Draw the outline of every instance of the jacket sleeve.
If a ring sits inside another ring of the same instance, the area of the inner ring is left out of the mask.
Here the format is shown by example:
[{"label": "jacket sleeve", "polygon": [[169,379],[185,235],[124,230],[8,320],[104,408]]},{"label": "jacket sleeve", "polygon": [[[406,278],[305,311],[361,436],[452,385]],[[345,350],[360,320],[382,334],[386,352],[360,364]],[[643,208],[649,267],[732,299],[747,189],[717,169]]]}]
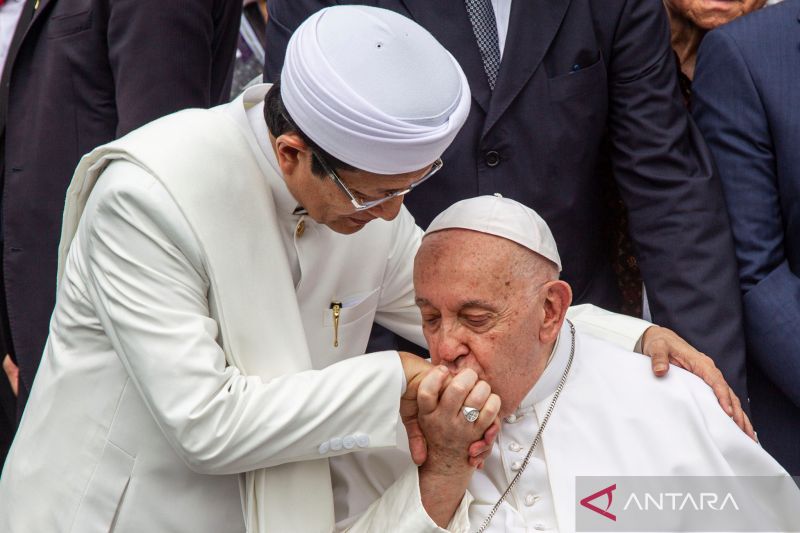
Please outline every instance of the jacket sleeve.
[{"label": "jacket sleeve", "polygon": [[695,103],[694,114],[717,163],[730,215],[737,255],[749,352],[767,374],[796,405],[800,407],[800,366],[797,362],[800,351],[800,336],[789,332],[800,332],[800,279],[789,267],[785,251],[786,235],[776,171],[775,151],[766,113],[748,65],[732,37],[725,31],[713,31],[705,37],[699,53],[694,88]]},{"label": "jacket sleeve", "polygon": [[[81,245],[79,262],[90,299],[106,336],[130,379],[168,441],[190,468],[204,474],[226,474],[242,472],[294,461],[323,458],[353,451],[395,446],[403,373],[396,352],[375,353],[342,361],[325,369],[281,376],[265,382],[257,376],[245,376],[225,362],[225,356],[218,343],[218,324],[209,316],[208,283],[198,245],[190,227],[164,187],[142,169],[128,162],[114,162],[106,169],[89,199],[79,231]],[[270,358],[270,345],[265,341],[262,356]],[[269,283],[266,278],[249,283]]]},{"label": "jacket sleeve", "polygon": [[468,533],[470,529],[468,510],[473,498],[467,491],[446,530],[437,526],[427,514],[421,501],[418,469],[416,465],[411,465],[403,475],[350,526],[344,529],[337,523],[337,530],[343,530],[349,533],[365,533],[381,531],[390,531],[398,533],[443,533],[447,531],[458,533]]},{"label": "jacket sleeve", "polygon": [[[116,105],[118,118],[117,137],[121,136],[152,120],[184,108],[199,107],[207,108],[228,101],[242,4],[236,1],[194,0],[187,2],[165,2],[161,0],[110,0],[107,35],[109,62],[113,73]],[[215,86],[214,72],[227,72],[226,82],[221,87]]]},{"label": "jacket sleeve", "polygon": [[628,351],[638,351],[642,335],[652,324],[644,320],[621,314],[611,312],[590,304],[582,304],[569,307],[566,317],[573,322],[577,330],[617,345]]},{"label": "jacket sleeve", "polygon": [[619,20],[609,61],[609,118],[613,171],[629,213],[630,228],[647,291],[654,322],[673,329],[695,347],[711,356],[739,398],[746,398],[745,359],[741,304],[732,239],[721,187],[707,148],[686,110],[677,85],[675,60],[670,45],[669,27],[663,4],[647,0],[628,0]]}]

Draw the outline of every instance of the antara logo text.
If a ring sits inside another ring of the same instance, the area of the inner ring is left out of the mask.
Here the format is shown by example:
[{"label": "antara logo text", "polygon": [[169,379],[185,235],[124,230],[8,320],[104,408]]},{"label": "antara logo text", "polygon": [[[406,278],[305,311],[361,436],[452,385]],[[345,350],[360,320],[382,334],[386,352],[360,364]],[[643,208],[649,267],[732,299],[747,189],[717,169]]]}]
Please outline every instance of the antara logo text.
[{"label": "antara logo text", "polygon": [[[632,492],[623,506],[623,512],[632,509],[642,511],[649,511],[653,510],[662,511],[682,511],[687,510],[702,511],[706,510],[721,511],[728,509],[739,510],[739,506],[731,493],[726,493],[723,497],[716,493],[708,492],[693,493],[689,492],[651,492],[638,493]],[[617,521],[617,516],[609,511],[613,501],[613,491],[617,489],[617,485],[613,484],[580,500],[580,505],[612,521]],[[601,507],[602,503],[606,504]]]},{"label": "antara logo text", "polygon": [[705,510],[722,511],[728,509],[734,509],[738,511],[739,507],[731,493],[726,493],[724,497],[714,493],[702,492],[698,494],[676,492],[654,493],[645,493],[640,496],[635,493],[631,493],[622,510],[627,510],[632,506],[641,511],[654,510],[662,510],[679,511],[688,510],[701,511]]}]

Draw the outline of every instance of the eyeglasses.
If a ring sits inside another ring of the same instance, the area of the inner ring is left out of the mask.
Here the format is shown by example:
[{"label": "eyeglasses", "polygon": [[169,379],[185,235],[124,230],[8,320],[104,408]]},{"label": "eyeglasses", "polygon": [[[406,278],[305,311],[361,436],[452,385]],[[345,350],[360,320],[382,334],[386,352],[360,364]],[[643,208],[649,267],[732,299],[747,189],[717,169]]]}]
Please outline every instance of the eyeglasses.
[{"label": "eyeglasses", "polygon": [[370,209],[394,198],[405,195],[427,180],[442,168],[443,164],[441,157],[434,162],[431,168],[426,174],[416,181],[410,184],[407,188],[394,191],[379,199],[366,201],[358,199],[354,193],[349,189],[330,166],[325,162],[323,158],[312,152],[313,155],[324,169],[330,179],[346,194],[357,211],[362,211]]}]

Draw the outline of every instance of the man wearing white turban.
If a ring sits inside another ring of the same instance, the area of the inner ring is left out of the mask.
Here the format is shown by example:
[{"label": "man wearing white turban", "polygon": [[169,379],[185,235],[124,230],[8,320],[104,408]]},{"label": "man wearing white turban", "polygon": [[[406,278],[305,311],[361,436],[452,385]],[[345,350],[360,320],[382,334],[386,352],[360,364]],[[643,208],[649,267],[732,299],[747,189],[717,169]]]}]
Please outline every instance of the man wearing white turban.
[{"label": "man wearing white turban", "polygon": [[[393,474],[381,452],[397,447],[400,409],[413,413],[416,387],[429,363],[412,355],[390,351],[363,355],[373,320],[416,342],[423,342],[412,286],[412,260],[422,234],[402,204],[402,197],[441,167],[439,157],[467,118],[470,93],[459,65],[425,30],[402,16],[380,9],[348,6],[324,10],[309,18],[294,34],[281,87],[254,86],[231,103],[211,110],[189,110],[165,117],[83,157],[67,196],[59,263],[59,288],[43,362],[33,386],[27,410],[0,479],[0,530],[11,533],[76,531],[121,532],[177,531],[208,532],[324,531],[368,505],[331,487],[352,487],[373,494]],[[448,493],[412,467],[404,479],[419,490],[384,507],[384,517],[413,531],[436,530],[450,519],[465,521],[466,503],[456,494],[457,509],[431,519],[423,505]],[[485,398],[484,415],[472,434],[457,431],[461,450],[472,443],[472,465],[486,457],[493,432],[477,437],[491,423],[496,405]],[[631,347],[649,324],[620,319]],[[414,440],[417,460],[425,458],[424,442]]]}]

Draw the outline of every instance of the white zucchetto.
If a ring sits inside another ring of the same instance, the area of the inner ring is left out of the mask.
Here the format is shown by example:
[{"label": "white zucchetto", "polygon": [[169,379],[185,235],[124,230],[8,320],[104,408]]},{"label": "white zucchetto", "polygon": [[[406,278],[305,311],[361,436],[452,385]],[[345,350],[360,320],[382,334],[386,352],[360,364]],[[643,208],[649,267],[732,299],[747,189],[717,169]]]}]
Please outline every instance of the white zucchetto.
[{"label": "white zucchetto", "polygon": [[311,139],[331,155],[359,169],[380,174],[397,174],[419,170],[433,163],[450,144],[468,117],[471,101],[468,82],[456,60],[429,32],[408,18],[388,10],[364,6],[335,6],[318,11],[301,24],[290,39],[281,76],[281,94],[285,107],[298,127]]},{"label": "white zucchetto", "polygon": [[510,240],[544,257],[554,263],[560,272],[562,268],[555,240],[546,222],[533,210],[516,201],[498,195],[482,196],[460,201],[447,208],[433,220],[424,235],[448,229],[466,229],[497,236]]}]

